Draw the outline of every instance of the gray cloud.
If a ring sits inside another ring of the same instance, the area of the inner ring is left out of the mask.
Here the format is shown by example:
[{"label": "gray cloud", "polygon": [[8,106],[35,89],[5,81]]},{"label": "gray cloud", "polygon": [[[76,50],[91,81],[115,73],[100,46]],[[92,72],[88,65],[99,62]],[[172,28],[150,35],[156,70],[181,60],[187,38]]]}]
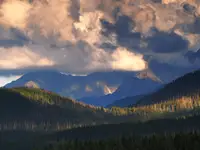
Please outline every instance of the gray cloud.
[{"label": "gray cloud", "polygon": [[[68,0],[52,0],[45,3],[35,2],[33,6],[25,2],[14,1],[5,3],[1,9],[1,13],[5,15],[0,18],[2,26],[8,29],[0,28],[1,35],[0,40],[1,53],[7,55],[4,59],[0,57],[0,68],[4,69],[7,68],[11,70],[26,70],[29,68],[57,68],[69,72],[88,72],[112,70],[127,70],[136,71],[145,69],[147,65],[146,59],[149,55],[159,62],[166,63],[177,62],[173,65],[188,65],[189,61],[183,54],[192,47],[197,45],[197,41],[199,37],[195,37],[198,32],[199,18],[191,14],[197,11],[195,4],[171,4],[165,5],[158,1],[150,1],[146,0],[140,1],[122,0],[118,1],[108,0],[99,0],[94,2],[93,0],[76,0],[72,1]],[[156,29],[152,33],[152,28]],[[10,64],[8,60],[13,60]]]},{"label": "gray cloud", "polygon": [[169,33],[156,30],[154,30],[154,32],[151,36],[146,39],[148,43],[148,48],[157,53],[171,53],[176,52],[183,51],[188,49],[188,41],[184,39],[179,35],[173,32],[169,32]]}]

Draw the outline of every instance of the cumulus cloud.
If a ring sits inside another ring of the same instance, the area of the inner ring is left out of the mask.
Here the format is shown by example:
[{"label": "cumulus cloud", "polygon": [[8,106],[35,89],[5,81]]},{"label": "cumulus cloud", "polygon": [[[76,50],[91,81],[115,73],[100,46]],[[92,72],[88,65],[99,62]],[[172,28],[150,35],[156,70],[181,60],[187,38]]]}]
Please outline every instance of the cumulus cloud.
[{"label": "cumulus cloud", "polygon": [[153,36],[148,37],[147,39],[148,43],[148,47],[154,51],[158,53],[167,53],[183,51],[188,49],[188,41],[185,39],[184,39],[179,35],[173,32],[168,33],[164,32],[161,32],[157,30],[156,29],[152,35]]},{"label": "cumulus cloud", "polygon": [[0,54],[1,52],[0,61],[0,69],[16,69],[29,67],[38,66],[50,66],[54,65],[54,62],[48,59],[49,58],[42,57],[32,51],[26,47],[14,47],[10,48],[6,48],[8,49],[2,48],[0,48]]},{"label": "cumulus cloud", "polygon": [[90,70],[95,70],[99,68],[99,70],[106,70],[108,71],[112,69],[117,70],[123,70],[128,71],[126,70],[133,71],[139,71],[145,69],[146,69],[147,66],[145,61],[144,60],[142,55],[131,52],[124,48],[117,48],[115,51],[111,52],[106,52],[100,48],[98,53],[93,53],[92,58],[92,63],[89,63],[87,67]]},{"label": "cumulus cloud", "polygon": [[75,45],[67,46],[60,49],[58,48],[53,48],[46,53],[45,48],[33,46],[29,46],[33,49],[37,49],[41,55],[46,56],[56,63],[56,66],[52,66],[59,69],[69,71],[76,73],[76,72],[81,73],[87,72],[102,71],[118,70],[135,71],[142,70],[146,68],[147,67],[146,62],[143,58],[143,55],[132,52],[126,48],[122,48],[120,47],[111,51],[107,51],[104,49],[95,47],[84,41],[78,41]]},{"label": "cumulus cloud", "polygon": [[[129,70],[133,71],[145,69],[147,67],[142,55],[124,48],[120,46],[116,46],[111,52],[99,47],[104,43],[109,41],[113,44],[109,37],[102,36],[102,24],[100,20],[106,17],[105,13],[99,10],[93,8],[97,8],[100,3],[100,0],[97,4],[87,0],[78,1],[62,0],[52,0],[47,2],[47,4],[40,1],[36,1],[32,4],[26,2],[16,1],[9,1],[3,4],[1,10],[3,23],[6,23],[7,27],[12,28],[17,28],[17,38],[27,39],[26,40],[25,46],[20,47],[13,42],[7,49],[3,48],[0,48],[1,52],[7,55],[4,57],[0,58],[0,69],[13,69],[30,67],[41,66],[50,66],[53,68],[59,68],[73,72],[90,72],[102,70]],[[117,26],[116,30],[118,34],[123,34],[118,27],[123,25],[123,20],[121,20],[121,24]],[[124,30],[128,32],[126,22]],[[2,42],[6,43],[4,37]]]},{"label": "cumulus cloud", "polygon": [[26,20],[28,16],[28,12],[31,7],[31,5],[27,3],[19,1],[15,1],[11,0],[13,1],[5,1],[1,6],[0,12],[1,14],[1,20],[0,22],[5,25],[15,27],[21,28],[25,28],[26,24]]},{"label": "cumulus cloud", "polygon": [[20,78],[22,76],[18,75],[19,76],[13,75],[9,75],[11,76],[0,76],[0,87],[1,87],[5,85],[8,83],[13,82],[11,81],[16,80]]},{"label": "cumulus cloud", "polygon": [[[162,1],[136,0],[123,0],[119,1],[107,0],[99,0],[95,1],[91,0],[56,0],[36,1],[30,3],[27,1],[10,0],[3,3],[0,9],[1,16],[0,17],[0,34],[0,50],[5,56],[0,58],[0,69],[15,69],[35,67],[45,67],[58,68],[61,70],[69,72],[88,72],[108,70],[122,70],[137,71],[145,69],[148,67],[147,61],[145,60],[146,56],[150,55],[159,61],[166,63],[176,61],[177,65],[190,63],[184,60],[184,52],[197,44],[199,37],[193,36],[198,29],[199,19],[187,12],[192,8],[192,14],[196,14],[196,7],[185,7],[185,5],[177,4],[172,4],[163,5]],[[185,26],[189,30],[192,25],[196,27],[186,33]],[[156,28],[158,31],[152,33],[152,28]]]}]

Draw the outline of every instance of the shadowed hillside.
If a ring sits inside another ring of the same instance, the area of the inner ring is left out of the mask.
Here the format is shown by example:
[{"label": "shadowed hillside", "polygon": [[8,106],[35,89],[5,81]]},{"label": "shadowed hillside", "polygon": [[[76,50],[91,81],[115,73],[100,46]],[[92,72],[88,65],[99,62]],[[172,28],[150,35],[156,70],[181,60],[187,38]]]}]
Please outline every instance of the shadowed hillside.
[{"label": "shadowed hillside", "polygon": [[26,87],[34,87],[41,88],[46,90],[51,91],[63,96],[70,97],[75,99],[79,99],[83,97],[95,97],[104,96],[104,95],[113,93],[119,86],[125,78],[132,76],[136,73],[132,72],[122,72],[118,71],[104,72],[97,72],[82,76],[80,75],[73,75],[61,73],[57,71],[51,70],[43,70],[45,71],[40,71],[30,72],[26,74],[24,74],[21,78],[6,85],[5,86],[6,88],[21,87],[25,86]]},{"label": "shadowed hillside", "polygon": [[192,72],[185,75],[179,78],[178,78],[170,83],[165,85],[165,86],[152,94],[144,96],[137,104],[140,105],[142,105],[154,103],[158,103],[164,101],[173,100],[182,98],[186,97],[190,97],[192,99],[196,99],[196,97],[199,97],[200,93],[200,70],[199,70]]},{"label": "shadowed hillside", "polygon": [[26,129],[33,129],[31,130],[37,129],[52,128],[56,129],[69,128],[75,126],[91,124],[96,123],[103,123],[109,120],[111,114],[106,112],[104,109],[99,108],[72,100],[67,98],[62,97],[54,93],[39,89],[17,88],[12,89],[0,89],[0,98],[1,96],[0,105],[0,125],[1,129],[15,129],[19,128]]}]

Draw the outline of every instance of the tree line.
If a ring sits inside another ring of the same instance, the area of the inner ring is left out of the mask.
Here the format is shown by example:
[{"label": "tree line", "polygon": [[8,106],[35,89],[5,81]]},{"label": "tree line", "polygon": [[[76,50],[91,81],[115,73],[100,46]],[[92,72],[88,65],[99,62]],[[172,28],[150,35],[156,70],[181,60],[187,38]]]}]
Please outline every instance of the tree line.
[{"label": "tree line", "polygon": [[149,136],[141,136],[121,137],[103,140],[83,140],[85,141],[77,140],[58,141],[55,143],[51,143],[47,145],[43,148],[33,148],[33,150],[199,150],[200,148],[200,133],[195,131],[194,132],[186,133],[174,133],[162,135],[158,135],[154,134]]}]

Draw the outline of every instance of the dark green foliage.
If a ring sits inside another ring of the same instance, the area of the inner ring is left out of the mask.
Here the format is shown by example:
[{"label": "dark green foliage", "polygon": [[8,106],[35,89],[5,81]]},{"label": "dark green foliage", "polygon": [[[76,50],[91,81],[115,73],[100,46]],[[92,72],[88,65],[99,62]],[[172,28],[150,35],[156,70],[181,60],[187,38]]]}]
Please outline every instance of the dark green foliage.
[{"label": "dark green foliage", "polygon": [[[199,115],[195,116],[173,119],[164,119],[154,120],[146,122],[136,123],[111,124],[106,125],[102,125],[87,127],[76,128],[64,131],[54,132],[38,132],[12,131],[8,131],[0,132],[0,141],[4,141],[3,142],[4,149],[9,150],[26,150],[34,147],[34,145],[39,148],[51,142],[54,146],[54,142],[61,141],[67,141],[76,142],[80,143],[76,139],[80,141],[87,141],[92,139],[94,141],[105,140],[100,142],[100,144],[92,143],[90,146],[92,149],[94,145],[103,149],[109,148],[107,149],[110,150],[110,146],[103,141],[107,140],[112,139],[112,147],[116,144],[123,143],[127,143],[128,141],[121,140],[116,142],[116,139],[120,139],[120,137],[129,137],[135,135],[142,135],[147,136],[151,135],[155,133],[158,135],[168,133],[168,134],[172,133],[172,138],[174,135],[174,133],[182,132],[182,131],[186,132],[195,131],[200,131],[200,116]],[[85,142],[81,142],[80,149],[81,148],[85,148],[90,149],[86,146],[83,146]],[[136,142],[140,148],[147,148],[143,146],[137,142]],[[16,147],[9,149],[10,143]],[[116,145],[123,149],[125,147],[121,147],[121,145]],[[133,141],[139,139],[132,139]],[[144,143],[148,143],[150,142],[146,141]],[[130,146],[134,148],[135,145]],[[168,140],[165,142],[169,142]],[[0,148],[1,150],[1,143]],[[60,148],[64,145],[61,146]]]},{"label": "dark green foliage", "polygon": [[84,104],[71,99],[65,98],[53,93],[44,90],[38,89],[18,88],[13,89],[0,89],[0,130],[19,129],[29,129],[33,130],[38,129],[42,130],[55,129],[60,130],[75,127],[89,125],[96,123],[96,124],[103,123],[109,120],[112,115],[99,108],[89,105]]},{"label": "dark green foliage", "polygon": [[87,105],[68,98],[62,97],[54,93],[40,89],[26,88],[16,88],[12,89],[0,89],[0,98],[1,96],[0,105],[0,113],[0,130],[15,130],[19,129],[34,130],[60,130],[78,127],[102,124],[113,123],[117,123],[131,121],[131,122],[144,121],[155,119],[168,117],[171,118],[192,115],[199,113],[200,102],[200,98],[197,96],[192,100],[188,98],[172,100],[151,105],[135,107],[128,107],[124,108],[116,107],[112,107],[111,109],[107,109],[102,107],[95,107],[91,105]]},{"label": "dark green foliage", "polygon": [[61,141],[57,143],[51,144],[50,144],[42,149],[40,150],[199,150],[200,148],[200,134],[196,132],[186,133],[188,134],[182,133],[173,134],[159,135],[155,135],[140,137],[136,137],[136,136],[116,138],[104,140],[92,140],[80,141],[76,140],[70,141]]}]

